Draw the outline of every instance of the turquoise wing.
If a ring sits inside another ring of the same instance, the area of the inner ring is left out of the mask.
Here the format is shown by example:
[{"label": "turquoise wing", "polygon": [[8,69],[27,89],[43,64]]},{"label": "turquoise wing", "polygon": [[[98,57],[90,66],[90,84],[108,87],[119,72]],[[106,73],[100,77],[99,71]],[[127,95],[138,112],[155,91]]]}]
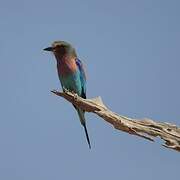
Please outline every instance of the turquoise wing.
[{"label": "turquoise wing", "polygon": [[76,59],[76,63],[79,69],[80,75],[81,86],[82,88],[81,97],[85,98],[86,100],[86,75],[84,67],[82,62],[80,61],[82,60]]}]

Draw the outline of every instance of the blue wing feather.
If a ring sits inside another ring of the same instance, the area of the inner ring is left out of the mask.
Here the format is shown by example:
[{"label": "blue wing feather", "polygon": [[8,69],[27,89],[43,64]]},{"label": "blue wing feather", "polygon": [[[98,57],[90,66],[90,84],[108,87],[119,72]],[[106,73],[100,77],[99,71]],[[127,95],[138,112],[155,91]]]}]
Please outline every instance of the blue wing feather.
[{"label": "blue wing feather", "polygon": [[[86,77],[85,70],[82,63],[79,59],[76,59],[76,63],[78,67],[80,74],[81,87],[82,89],[81,93],[81,97],[86,99]],[[85,111],[81,110],[82,109],[77,109],[78,113],[81,123],[83,126],[85,131],[86,137],[89,147],[90,149],[91,147],[90,141],[88,133],[86,126],[85,116],[84,115]]]},{"label": "blue wing feather", "polygon": [[79,69],[80,73],[80,77],[82,89],[81,97],[86,98],[86,76],[83,64],[82,63],[79,59],[76,59],[76,63]]}]

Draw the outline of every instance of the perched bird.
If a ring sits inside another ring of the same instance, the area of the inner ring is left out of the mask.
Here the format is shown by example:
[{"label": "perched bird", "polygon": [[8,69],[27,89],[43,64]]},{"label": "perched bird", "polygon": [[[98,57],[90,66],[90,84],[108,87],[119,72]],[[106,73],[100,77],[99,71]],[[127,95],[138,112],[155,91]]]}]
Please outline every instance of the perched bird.
[{"label": "perched bird", "polygon": [[[65,89],[75,93],[79,96],[86,99],[86,77],[84,69],[82,62],[78,59],[76,52],[73,46],[67,42],[63,41],[56,41],[52,43],[52,46],[44,49],[45,51],[49,51],[53,52],[57,62],[57,70],[59,78],[63,91],[65,90]],[[90,140],[88,134],[86,126],[85,113],[86,112],[74,105],[73,105],[77,111],[80,121],[85,131],[86,137],[89,147],[90,149],[91,147]]]}]

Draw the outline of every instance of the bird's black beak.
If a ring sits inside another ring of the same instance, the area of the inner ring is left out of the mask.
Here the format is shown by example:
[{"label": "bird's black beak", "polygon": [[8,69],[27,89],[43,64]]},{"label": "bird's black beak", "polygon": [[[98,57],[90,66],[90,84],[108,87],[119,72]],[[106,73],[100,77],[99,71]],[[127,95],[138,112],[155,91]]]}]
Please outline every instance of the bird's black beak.
[{"label": "bird's black beak", "polygon": [[42,50],[46,51],[53,51],[53,48],[51,47],[49,47]]}]

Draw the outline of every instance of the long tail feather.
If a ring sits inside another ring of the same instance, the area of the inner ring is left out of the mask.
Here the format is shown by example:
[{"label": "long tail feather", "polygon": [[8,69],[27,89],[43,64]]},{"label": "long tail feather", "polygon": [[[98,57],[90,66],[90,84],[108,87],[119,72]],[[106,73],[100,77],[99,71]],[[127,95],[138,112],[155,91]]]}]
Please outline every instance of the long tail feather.
[{"label": "long tail feather", "polygon": [[84,113],[85,112],[80,109],[77,109],[77,110],[80,120],[81,123],[84,128],[87,141],[90,149],[91,149],[91,145],[88,133],[87,129],[86,124]]},{"label": "long tail feather", "polygon": [[88,133],[86,126],[86,124],[83,125],[85,132],[87,141],[90,149],[91,149],[91,145]]}]

